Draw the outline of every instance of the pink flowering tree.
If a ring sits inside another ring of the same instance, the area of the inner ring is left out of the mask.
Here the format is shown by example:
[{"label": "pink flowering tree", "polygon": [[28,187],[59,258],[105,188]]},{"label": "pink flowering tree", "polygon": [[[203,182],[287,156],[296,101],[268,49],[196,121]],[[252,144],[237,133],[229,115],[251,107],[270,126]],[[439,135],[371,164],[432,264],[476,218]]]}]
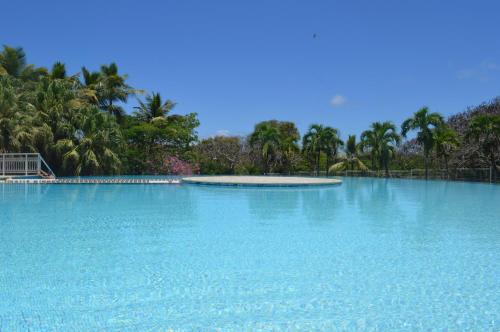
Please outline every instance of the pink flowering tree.
[{"label": "pink flowering tree", "polygon": [[162,174],[185,175],[191,175],[194,173],[198,173],[199,169],[198,165],[190,163],[180,159],[176,156],[166,155],[163,160],[159,170],[158,171]]}]

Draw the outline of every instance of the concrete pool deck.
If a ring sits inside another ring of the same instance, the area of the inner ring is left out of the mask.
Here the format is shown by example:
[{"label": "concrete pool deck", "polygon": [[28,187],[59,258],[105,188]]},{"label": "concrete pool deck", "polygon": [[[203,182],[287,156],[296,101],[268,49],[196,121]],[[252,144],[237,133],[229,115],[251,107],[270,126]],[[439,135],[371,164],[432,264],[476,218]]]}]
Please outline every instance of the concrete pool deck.
[{"label": "concrete pool deck", "polygon": [[194,177],[187,177],[182,179],[182,182],[187,183],[209,185],[244,186],[308,186],[335,185],[343,183],[340,179],[323,178],[283,176],[196,176]]}]

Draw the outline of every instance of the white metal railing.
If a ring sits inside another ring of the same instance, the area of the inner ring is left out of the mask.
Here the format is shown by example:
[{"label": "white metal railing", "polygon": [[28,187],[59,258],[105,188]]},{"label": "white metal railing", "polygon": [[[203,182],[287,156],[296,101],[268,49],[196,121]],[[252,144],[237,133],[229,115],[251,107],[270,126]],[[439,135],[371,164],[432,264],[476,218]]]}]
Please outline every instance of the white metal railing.
[{"label": "white metal railing", "polygon": [[[493,167],[488,168],[450,168],[449,170],[441,169],[428,169],[428,179],[466,180],[492,182],[496,182],[493,176]],[[387,173],[383,170],[374,171],[372,170],[345,170],[331,173],[331,175],[362,177],[381,177],[417,179],[425,177],[425,169],[410,169],[406,170],[391,170]]]},{"label": "white metal railing", "polygon": [[[56,176],[43,158],[39,153],[5,153],[0,155],[0,175],[4,176],[15,175],[22,175],[27,176],[34,175],[41,176],[45,175]],[[48,172],[43,171],[44,166]]]}]

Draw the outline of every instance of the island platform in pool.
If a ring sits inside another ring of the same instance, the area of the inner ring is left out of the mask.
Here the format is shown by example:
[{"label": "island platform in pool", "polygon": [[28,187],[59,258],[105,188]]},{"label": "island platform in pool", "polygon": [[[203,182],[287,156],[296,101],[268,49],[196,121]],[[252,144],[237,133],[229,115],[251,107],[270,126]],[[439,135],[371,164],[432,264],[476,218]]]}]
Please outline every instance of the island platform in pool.
[{"label": "island platform in pool", "polygon": [[324,178],[300,177],[272,176],[198,176],[196,177],[191,177],[183,178],[181,182],[189,183],[211,185],[223,185],[246,186],[307,186],[330,185],[336,185],[341,183],[342,181],[338,179]]}]

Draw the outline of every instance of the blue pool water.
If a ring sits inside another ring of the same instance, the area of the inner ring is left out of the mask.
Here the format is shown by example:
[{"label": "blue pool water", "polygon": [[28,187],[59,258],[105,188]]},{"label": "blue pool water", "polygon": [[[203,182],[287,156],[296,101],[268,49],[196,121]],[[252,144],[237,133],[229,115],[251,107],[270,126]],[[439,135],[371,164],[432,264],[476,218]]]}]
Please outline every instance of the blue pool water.
[{"label": "blue pool water", "polygon": [[184,185],[0,185],[0,331],[264,331],[500,331],[500,185],[409,180],[353,179],[346,178],[341,186],[314,188],[242,188]]}]

